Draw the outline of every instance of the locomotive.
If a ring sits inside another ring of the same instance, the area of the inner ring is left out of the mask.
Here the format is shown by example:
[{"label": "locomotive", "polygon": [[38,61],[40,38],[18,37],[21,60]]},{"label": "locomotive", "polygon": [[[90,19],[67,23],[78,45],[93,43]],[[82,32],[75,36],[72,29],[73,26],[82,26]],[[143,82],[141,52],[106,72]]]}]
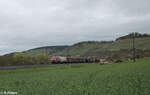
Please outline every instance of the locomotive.
[{"label": "locomotive", "polygon": [[51,59],[51,63],[53,64],[57,64],[61,63],[59,64],[68,63],[95,63],[100,61],[96,58],[94,58],[90,57],[92,58],[78,57],[73,57],[75,58],[69,57],[56,56],[52,56]]}]

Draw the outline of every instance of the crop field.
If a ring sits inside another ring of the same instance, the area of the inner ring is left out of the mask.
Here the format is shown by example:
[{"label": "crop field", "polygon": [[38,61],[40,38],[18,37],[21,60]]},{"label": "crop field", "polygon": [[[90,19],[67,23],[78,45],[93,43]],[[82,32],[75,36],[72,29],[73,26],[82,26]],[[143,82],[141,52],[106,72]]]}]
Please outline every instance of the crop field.
[{"label": "crop field", "polygon": [[150,95],[150,59],[141,59],[136,62],[137,63],[130,62],[126,62],[118,64],[109,64],[105,65],[93,64],[87,64],[70,66],[54,66],[46,68],[32,69],[14,70],[4,71],[0,71],[0,92],[5,91],[11,91],[18,92],[18,95]]}]

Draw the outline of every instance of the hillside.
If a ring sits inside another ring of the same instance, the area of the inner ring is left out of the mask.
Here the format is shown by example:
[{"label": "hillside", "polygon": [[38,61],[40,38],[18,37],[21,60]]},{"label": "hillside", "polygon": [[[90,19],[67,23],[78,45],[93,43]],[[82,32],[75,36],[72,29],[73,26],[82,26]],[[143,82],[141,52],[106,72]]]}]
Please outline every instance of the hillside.
[{"label": "hillside", "polygon": [[[29,54],[34,56],[35,55],[39,53],[44,53],[50,56],[56,55],[61,56],[74,56],[78,55],[83,56],[98,56],[102,58],[103,57],[108,57],[112,56],[117,57],[123,57],[123,56],[131,58],[133,49],[133,34],[128,34],[130,35],[123,36],[118,38],[114,41],[92,41],[80,42],[75,44],[71,46],[50,46],[37,48],[26,51],[24,51],[24,53]],[[136,33],[135,35],[136,39],[135,38],[136,55],[139,56],[143,57],[144,56],[150,56],[150,36],[147,34],[140,34]],[[9,55],[13,55],[11,54],[6,54]]]},{"label": "hillside", "polygon": [[24,51],[24,53],[31,54],[31,55],[35,55],[39,53],[45,53],[49,55],[53,54],[53,53],[62,51],[63,50],[68,47],[70,46],[48,46],[46,47],[42,47],[33,49],[26,51]]},{"label": "hillside", "polygon": [[[82,42],[78,43],[71,46],[53,46],[38,48],[26,51],[24,52],[26,53],[34,55],[38,53],[45,53],[49,55],[60,55],[65,56],[74,55],[89,56],[87,55],[98,56],[107,56],[111,53],[123,51],[126,53],[128,52],[126,52],[127,50],[130,54],[130,50],[132,49],[132,40],[133,42],[132,38],[128,38],[128,39],[117,40],[113,42],[97,42],[99,41],[95,42],[96,41]],[[150,37],[147,37],[143,38],[136,38],[136,42],[135,46],[137,50],[141,51],[150,50]]]},{"label": "hillside", "polygon": [[[100,42],[94,42],[92,43],[84,42],[77,44],[74,45],[59,52],[54,53],[54,55],[73,55],[90,56],[99,56],[103,57],[110,56],[112,54],[116,53],[120,53],[131,56],[132,54],[131,52],[133,47],[132,42],[133,41],[130,37],[129,39],[117,40],[113,42],[104,42],[106,43]],[[141,51],[143,51],[150,50],[150,37],[146,38],[136,38],[136,44],[135,46],[137,50],[137,54],[141,55],[141,54],[145,53]]]}]

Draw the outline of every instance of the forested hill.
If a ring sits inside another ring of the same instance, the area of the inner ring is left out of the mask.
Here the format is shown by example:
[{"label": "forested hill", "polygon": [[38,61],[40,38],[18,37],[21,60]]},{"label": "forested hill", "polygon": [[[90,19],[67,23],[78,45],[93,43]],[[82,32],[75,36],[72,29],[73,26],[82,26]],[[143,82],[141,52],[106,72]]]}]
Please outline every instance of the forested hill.
[{"label": "forested hill", "polygon": [[[71,46],[52,46],[37,48],[26,51],[23,52],[31,55],[35,55],[39,53],[45,53],[52,56],[53,55],[70,56],[80,55],[83,56],[107,56],[114,53],[114,52],[117,53],[121,54],[121,52],[125,54],[128,52],[131,53],[131,52],[133,45],[132,46],[133,39],[132,40],[133,36],[132,32],[131,34],[117,38],[115,41],[92,41],[80,42],[75,44]],[[135,33],[136,40],[135,45],[137,51],[143,55],[144,55],[143,52],[144,51],[147,53],[150,49],[150,36],[147,34],[143,34]],[[128,55],[131,56],[131,55],[132,54]]]},{"label": "forested hill", "polygon": [[69,47],[70,46],[45,46],[47,47],[43,47],[27,50],[29,51],[24,51],[24,53],[31,54],[31,55],[35,55],[39,53],[45,53],[49,55],[53,54],[54,53],[59,52]]}]

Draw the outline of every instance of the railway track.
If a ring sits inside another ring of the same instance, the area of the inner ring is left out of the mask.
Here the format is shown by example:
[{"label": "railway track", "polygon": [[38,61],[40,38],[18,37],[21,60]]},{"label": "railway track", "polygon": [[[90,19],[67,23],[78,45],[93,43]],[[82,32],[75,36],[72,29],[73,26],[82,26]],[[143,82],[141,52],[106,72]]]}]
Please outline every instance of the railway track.
[{"label": "railway track", "polygon": [[70,65],[74,65],[72,66],[76,65],[87,64],[94,64],[92,63],[71,63],[67,64],[53,64],[39,65],[30,65],[18,66],[14,66],[4,67],[0,67],[0,70],[10,70],[23,69],[37,68],[42,68],[54,66],[59,66]]}]

